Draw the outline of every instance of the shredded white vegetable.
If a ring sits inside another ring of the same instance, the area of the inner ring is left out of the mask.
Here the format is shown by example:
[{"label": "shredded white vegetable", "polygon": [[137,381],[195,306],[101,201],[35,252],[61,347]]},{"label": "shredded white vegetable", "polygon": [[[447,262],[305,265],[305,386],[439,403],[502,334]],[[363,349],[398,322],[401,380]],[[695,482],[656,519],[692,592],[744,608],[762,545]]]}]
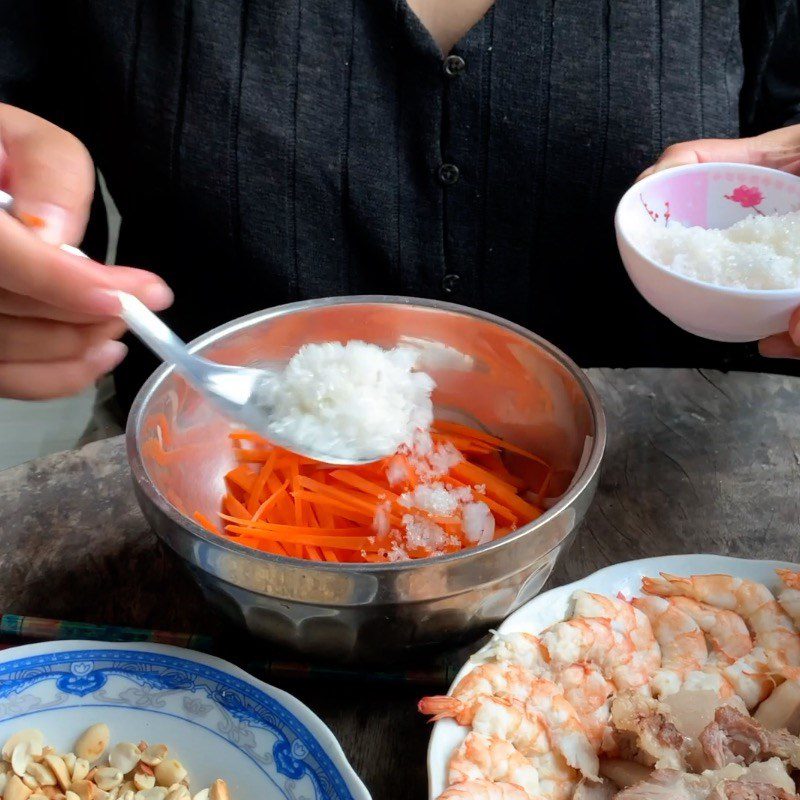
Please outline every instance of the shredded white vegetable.
[{"label": "shredded white vegetable", "polygon": [[674,272],[714,285],[752,289],[784,289],[800,287],[800,211],[771,216],[752,215],[726,229],[705,229],[698,227],[685,227],[673,222],[667,227],[646,225],[637,238],[637,244],[645,255]]},{"label": "shredded white vegetable", "polygon": [[262,400],[271,407],[270,434],[290,439],[297,447],[354,460],[392,454],[402,445],[412,447],[415,433],[429,429],[433,419],[431,393],[436,384],[426,373],[415,371],[418,354],[413,349],[400,347],[388,350],[360,341],[351,341],[344,344],[333,342],[305,345],[296,354]]}]

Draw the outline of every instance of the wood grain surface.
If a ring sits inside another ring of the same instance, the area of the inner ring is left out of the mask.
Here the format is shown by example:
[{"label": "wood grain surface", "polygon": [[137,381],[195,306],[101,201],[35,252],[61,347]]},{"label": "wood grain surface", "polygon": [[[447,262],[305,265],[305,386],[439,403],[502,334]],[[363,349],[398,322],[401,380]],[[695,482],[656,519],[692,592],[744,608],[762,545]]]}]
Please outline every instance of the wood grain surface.
[{"label": "wood grain surface", "polygon": [[[603,398],[609,425],[609,441],[598,496],[573,547],[551,578],[550,586],[574,580],[610,563],[666,554],[700,552],[800,560],[800,381],[789,377],[685,370],[590,370],[590,374]],[[223,628],[189,578],[149,531],[133,497],[121,436],[0,472],[0,611],[63,619],[218,634]],[[427,725],[415,710],[420,688],[354,684],[290,682],[280,683],[318,713],[332,729],[376,800],[409,800],[426,797]],[[229,643],[240,659],[265,648],[243,639]]]}]

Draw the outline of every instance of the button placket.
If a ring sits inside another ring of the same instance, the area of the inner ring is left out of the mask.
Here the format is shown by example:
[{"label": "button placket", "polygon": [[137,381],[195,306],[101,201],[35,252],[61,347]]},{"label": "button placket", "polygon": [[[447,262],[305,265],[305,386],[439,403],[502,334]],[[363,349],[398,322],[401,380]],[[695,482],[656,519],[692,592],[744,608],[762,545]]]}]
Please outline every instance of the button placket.
[{"label": "button placket", "polygon": [[460,175],[459,169],[455,164],[449,163],[442,163],[438,170],[438,178],[441,183],[446,186],[453,185],[458,182]]},{"label": "button placket", "polygon": [[445,58],[443,65],[443,69],[446,75],[451,78],[457,77],[463,73],[466,68],[466,62],[462,56],[455,54],[451,54]]},{"label": "button placket", "polygon": [[[470,92],[469,84],[463,82],[466,80],[467,62],[463,54],[451,53],[442,62],[442,83],[444,107],[443,130],[444,135],[441,142],[442,163],[436,168],[436,177],[443,190],[449,189],[460,183],[463,176],[462,169],[468,164],[460,164],[458,155],[451,148],[460,135],[460,114],[454,113],[464,92]],[[445,220],[443,232],[445,261],[440,287],[443,294],[450,297],[463,295],[467,288],[460,272],[457,246],[453,246],[453,237],[457,235],[453,227],[453,221],[462,211],[465,202],[469,204],[468,195],[463,192],[467,187],[460,186],[444,192]]]},{"label": "button placket", "polygon": [[451,294],[456,291],[461,280],[461,276],[454,273],[446,273],[442,280],[442,290],[447,294]]}]

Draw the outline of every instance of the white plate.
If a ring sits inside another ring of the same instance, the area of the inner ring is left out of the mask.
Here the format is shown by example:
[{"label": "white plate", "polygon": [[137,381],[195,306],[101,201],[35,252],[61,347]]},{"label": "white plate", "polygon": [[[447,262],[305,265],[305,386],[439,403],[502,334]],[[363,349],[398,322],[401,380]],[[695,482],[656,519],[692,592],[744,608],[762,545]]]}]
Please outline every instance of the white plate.
[{"label": "white plate", "polygon": [[[566,618],[573,593],[581,589],[612,596],[620,592],[627,596],[641,594],[641,578],[646,575],[654,576],[664,572],[680,575],[723,573],[754,580],[775,588],[779,582],[775,573],[776,568],[798,568],[790,562],[739,559],[722,556],[696,554],[660,557],[626,562],[606,568],[573,583],[556,588],[538,596],[523,606],[505,620],[498,630],[503,633],[523,631],[537,634],[547,627]],[[428,750],[429,797],[434,800],[445,790],[448,764],[452,753],[460,746],[469,730],[449,719],[437,722],[434,726]],[[475,667],[475,663],[467,662],[453,681],[453,686]]]},{"label": "white plate", "polygon": [[334,735],[308,708],[288,694],[263,683],[222,660],[187,650],[152,644],[111,644],[88,642],[53,642],[8,649],[0,653],[0,743],[18,730],[33,727],[44,731],[46,742],[65,752],[72,748],[78,735],[96,721],[109,724],[113,742],[143,740],[166,743],[187,767],[195,792],[221,777],[227,781],[234,800],[370,800],[368,792],[349,765]]}]

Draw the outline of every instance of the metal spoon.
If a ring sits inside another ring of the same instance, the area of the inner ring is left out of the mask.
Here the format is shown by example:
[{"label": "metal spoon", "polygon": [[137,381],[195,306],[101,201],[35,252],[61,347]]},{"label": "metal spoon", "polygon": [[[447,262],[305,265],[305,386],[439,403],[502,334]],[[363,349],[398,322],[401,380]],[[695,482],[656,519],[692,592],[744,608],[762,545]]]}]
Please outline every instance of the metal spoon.
[{"label": "metal spoon", "polygon": [[[196,390],[200,392],[224,414],[249,429],[266,434],[271,442],[299,455],[329,464],[344,465],[359,465],[373,462],[388,454],[376,453],[359,459],[343,458],[335,453],[319,450],[311,450],[298,444],[289,436],[276,434],[269,428],[273,417],[269,397],[280,390],[279,368],[252,368],[219,364],[190,353],[181,339],[136,297],[123,292],[116,292],[122,307],[120,316],[132,332],[160,358],[174,367]],[[65,250],[77,254],[75,249],[67,246]]]},{"label": "metal spoon", "polygon": [[[125,292],[116,291],[122,307],[120,316],[134,334],[165,362],[171,364],[196,390],[200,392],[224,414],[247,428],[267,434],[271,442],[299,455],[329,464],[344,465],[361,465],[373,462],[389,454],[375,453],[358,459],[341,457],[335,453],[319,450],[311,450],[294,442],[290,436],[274,434],[269,426],[273,418],[269,397],[280,389],[278,365],[253,368],[220,364],[190,353],[185,344],[164,322],[135,297]],[[63,250],[82,257],[87,257],[82,251],[68,245],[61,245]]]},{"label": "metal spoon", "polygon": [[[190,353],[181,339],[153,313],[135,297],[123,292],[116,292],[122,307],[120,316],[135,335],[166,363],[170,363],[189,383],[224,414],[243,426],[268,435],[271,442],[302,456],[326,463],[340,465],[357,465],[371,463],[389,454],[373,452],[358,459],[342,457],[336,454],[320,450],[311,450],[296,443],[288,436],[278,436],[269,429],[272,418],[269,395],[279,390],[279,365],[270,368],[259,369],[219,364]],[[0,190],[0,209],[25,222],[15,210],[13,197]],[[87,259],[83,251],[68,245],[61,245],[62,250]]]}]

